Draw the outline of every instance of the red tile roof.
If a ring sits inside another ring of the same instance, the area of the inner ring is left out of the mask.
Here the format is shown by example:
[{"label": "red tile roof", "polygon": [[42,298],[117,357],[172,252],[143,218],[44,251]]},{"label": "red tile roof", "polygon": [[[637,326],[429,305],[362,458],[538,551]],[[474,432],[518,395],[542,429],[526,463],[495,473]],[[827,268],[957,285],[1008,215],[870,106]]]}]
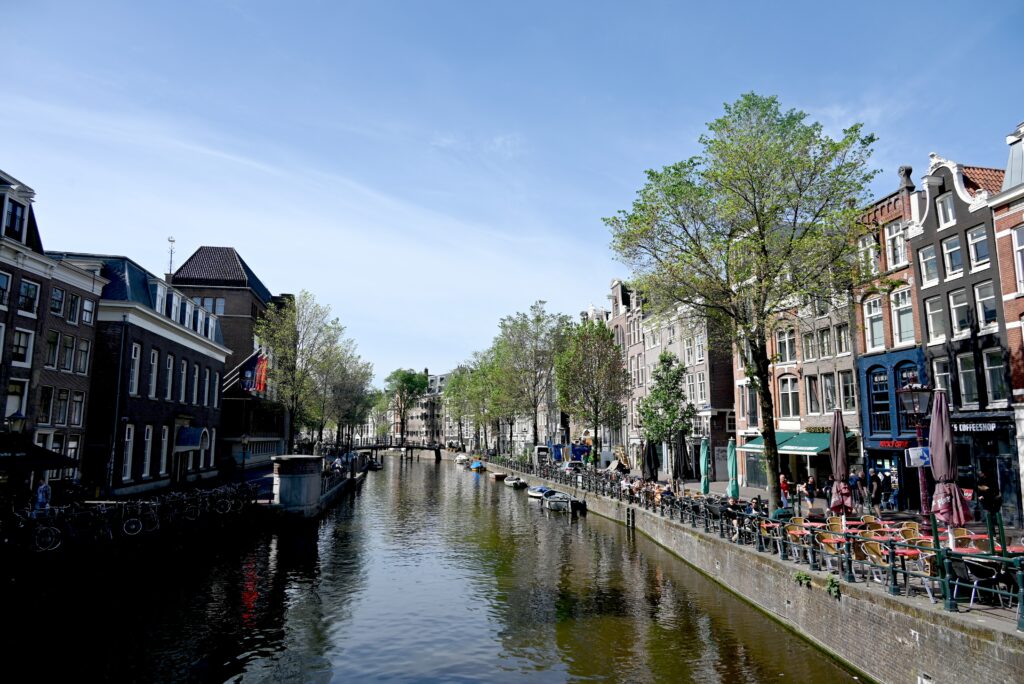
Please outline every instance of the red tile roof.
[{"label": "red tile roof", "polygon": [[1004,175],[1004,170],[983,167],[961,166],[965,180],[965,186],[972,195],[976,193],[979,189],[985,190],[990,194],[995,194],[1001,191]]}]

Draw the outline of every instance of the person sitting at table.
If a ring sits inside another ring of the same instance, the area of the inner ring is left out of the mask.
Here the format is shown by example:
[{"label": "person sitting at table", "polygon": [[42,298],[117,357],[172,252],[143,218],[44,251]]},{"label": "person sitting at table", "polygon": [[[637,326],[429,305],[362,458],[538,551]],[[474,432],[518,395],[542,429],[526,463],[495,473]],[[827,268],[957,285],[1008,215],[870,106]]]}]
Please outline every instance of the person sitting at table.
[{"label": "person sitting at table", "polygon": [[722,514],[733,528],[733,533],[731,538],[733,542],[738,541],[739,529],[739,513],[744,509],[734,497],[729,497],[726,505],[722,507]]}]

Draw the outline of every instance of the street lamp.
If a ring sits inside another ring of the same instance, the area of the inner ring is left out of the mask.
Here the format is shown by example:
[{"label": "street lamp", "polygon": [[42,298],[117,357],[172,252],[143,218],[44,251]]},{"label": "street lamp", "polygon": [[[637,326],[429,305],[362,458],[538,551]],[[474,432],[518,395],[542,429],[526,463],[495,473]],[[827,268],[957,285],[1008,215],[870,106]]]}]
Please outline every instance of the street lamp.
[{"label": "street lamp", "polygon": [[26,418],[20,410],[17,410],[6,418],[6,426],[8,431],[15,434],[21,434],[25,428]]},{"label": "street lamp", "polygon": [[[918,448],[923,447],[923,417],[929,414],[934,390],[921,384],[909,383],[903,388],[896,391],[904,413],[908,416],[908,420],[912,418],[916,433]],[[927,517],[930,513],[930,503],[928,499],[928,491],[927,480],[923,464],[919,464],[918,469],[921,504],[921,515]]]},{"label": "street lamp", "polygon": [[249,434],[243,434],[240,439],[242,450],[242,468],[241,477],[243,485],[246,481],[246,465],[249,442]]}]

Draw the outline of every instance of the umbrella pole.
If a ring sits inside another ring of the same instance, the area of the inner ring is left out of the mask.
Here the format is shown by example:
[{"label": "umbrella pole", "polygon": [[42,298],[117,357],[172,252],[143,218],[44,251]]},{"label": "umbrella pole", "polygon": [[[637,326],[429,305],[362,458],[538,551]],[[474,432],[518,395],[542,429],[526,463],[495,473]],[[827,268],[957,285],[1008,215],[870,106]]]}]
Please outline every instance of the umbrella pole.
[{"label": "umbrella pole", "polygon": [[984,511],[987,530],[989,544],[988,553],[995,553],[995,540],[994,527],[991,513],[987,511]]},{"label": "umbrella pole", "polygon": [[1007,555],[1007,549],[1005,537],[1005,531],[1001,513],[997,511],[996,514],[996,518],[998,526],[999,534],[1000,544],[1002,551],[1002,555],[1005,556]]}]

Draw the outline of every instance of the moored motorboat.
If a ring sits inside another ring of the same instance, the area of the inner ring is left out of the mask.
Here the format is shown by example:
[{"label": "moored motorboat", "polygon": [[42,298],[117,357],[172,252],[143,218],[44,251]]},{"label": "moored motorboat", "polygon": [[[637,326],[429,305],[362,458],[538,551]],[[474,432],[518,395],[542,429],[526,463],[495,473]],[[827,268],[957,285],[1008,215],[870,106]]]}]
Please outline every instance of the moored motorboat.
[{"label": "moored motorboat", "polygon": [[527,487],[527,482],[521,478],[517,476],[510,476],[505,478],[504,484],[515,489],[521,489]]},{"label": "moored motorboat", "polygon": [[458,465],[465,465],[469,460],[468,456],[464,454],[458,454],[455,458],[455,463]]},{"label": "moored motorboat", "polygon": [[567,494],[553,490],[550,490],[543,495],[542,504],[545,508],[555,511],[569,511],[571,505],[572,497]]},{"label": "moored motorboat", "polygon": [[508,473],[497,472],[493,472],[491,478],[496,481],[501,481],[506,479]]},{"label": "moored motorboat", "polygon": [[527,493],[530,498],[534,498],[541,499],[546,492],[551,491],[546,486],[538,485],[540,486],[530,487],[527,491]]}]

